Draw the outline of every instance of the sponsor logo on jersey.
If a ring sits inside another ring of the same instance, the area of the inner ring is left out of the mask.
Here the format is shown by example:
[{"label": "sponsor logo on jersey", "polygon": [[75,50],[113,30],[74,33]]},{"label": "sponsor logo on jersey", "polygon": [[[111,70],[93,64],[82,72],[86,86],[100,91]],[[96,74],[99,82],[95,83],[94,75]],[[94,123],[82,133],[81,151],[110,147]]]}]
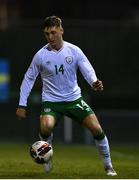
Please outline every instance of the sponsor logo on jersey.
[{"label": "sponsor logo on jersey", "polygon": [[70,64],[73,62],[73,58],[70,56],[68,56],[65,58],[67,63]]},{"label": "sponsor logo on jersey", "polygon": [[48,61],[47,60],[46,65],[48,65],[52,62]]}]

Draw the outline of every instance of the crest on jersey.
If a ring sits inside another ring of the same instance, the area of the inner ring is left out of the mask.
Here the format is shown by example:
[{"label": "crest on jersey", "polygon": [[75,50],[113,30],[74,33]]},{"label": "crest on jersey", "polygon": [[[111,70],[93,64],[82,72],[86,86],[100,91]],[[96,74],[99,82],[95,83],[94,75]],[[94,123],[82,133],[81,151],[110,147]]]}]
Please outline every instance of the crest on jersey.
[{"label": "crest on jersey", "polygon": [[67,63],[70,64],[73,62],[73,58],[70,56],[68,56],[65,58]]}]

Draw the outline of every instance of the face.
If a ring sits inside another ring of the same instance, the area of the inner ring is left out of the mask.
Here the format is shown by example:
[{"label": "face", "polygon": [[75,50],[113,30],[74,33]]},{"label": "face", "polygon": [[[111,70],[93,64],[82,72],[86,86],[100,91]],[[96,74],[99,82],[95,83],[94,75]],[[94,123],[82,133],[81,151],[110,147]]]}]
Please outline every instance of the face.
[{"label": "face", "polygon": [[55,27],[48,27],[50,28],[45,27],[44,30],[44,34],[47,40],[51,47],[52,48],[57,50],[61,48],[63,43],[63,36],[62,38],[63,33],[63,29],[62,27],[58,27],[54,26]]}]

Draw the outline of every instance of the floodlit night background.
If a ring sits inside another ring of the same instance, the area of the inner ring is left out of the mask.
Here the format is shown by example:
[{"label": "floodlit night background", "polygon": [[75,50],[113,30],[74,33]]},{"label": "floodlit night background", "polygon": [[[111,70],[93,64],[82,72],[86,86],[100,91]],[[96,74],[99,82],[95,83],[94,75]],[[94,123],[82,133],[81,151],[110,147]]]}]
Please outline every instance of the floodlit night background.
[{"label": "floodlit night background", "polygon": [[[104,91],[100,93],[92,91],[90,87],[79,72],[79,84],[82,89],[82,93],[86,100],[91,106],[96,113],[102,126],[108,137],[111,143],[129,143],[139,143],[139,84],[138,74],[139,70],[139,2],[133,1],[120,2],[116,1],[108,2],[101,2],[88,0],[79,2],[77,1],[67,1],[63,2],[42,0],[38,1],[28,0],[0,0],[0,117],[1,121],[0,132],[0,141],[15,141],[32,142],[38,139],[39,121],[39,117],[41,106],[41,89],[40,76],[37,80],[29,98],[28,105],[28,120],[24,121],[17,120],[15,112],[18,105],[20,84],[27,69],[34,55],[40,48],[47,43],[43,35],[42,28],[43,21],[46,16],[55,15],[59,16],[63,19],[64,35],[64,40],[68,41],[80,47],[89,59],[97,73],[98,78],[102,80],[104,84]],[[65,120],[60,122],[55,129],[55,142],[90,144],[93,143],[92,136],[88,131],[72,120],[65,118]]]}]

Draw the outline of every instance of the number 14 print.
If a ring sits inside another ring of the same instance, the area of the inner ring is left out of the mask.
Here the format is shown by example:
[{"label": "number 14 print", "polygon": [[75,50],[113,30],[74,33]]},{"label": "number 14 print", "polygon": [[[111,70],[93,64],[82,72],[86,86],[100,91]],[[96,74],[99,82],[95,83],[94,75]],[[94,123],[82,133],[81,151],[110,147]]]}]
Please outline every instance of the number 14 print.
[{"label": "number 14 print", "polygon": [[56,74],[62,73],[63,75],[64,73],[64,65],[62,63],[59,68],[56,64],[55,66],[55,70]]}]

